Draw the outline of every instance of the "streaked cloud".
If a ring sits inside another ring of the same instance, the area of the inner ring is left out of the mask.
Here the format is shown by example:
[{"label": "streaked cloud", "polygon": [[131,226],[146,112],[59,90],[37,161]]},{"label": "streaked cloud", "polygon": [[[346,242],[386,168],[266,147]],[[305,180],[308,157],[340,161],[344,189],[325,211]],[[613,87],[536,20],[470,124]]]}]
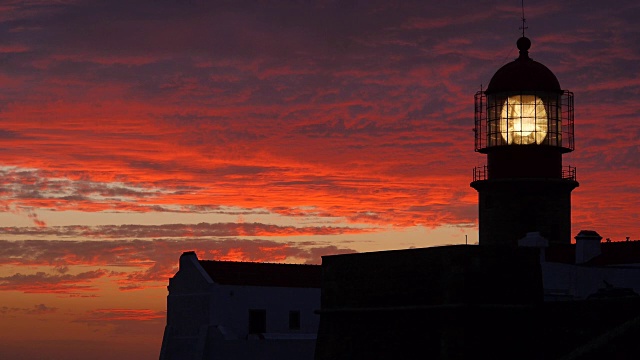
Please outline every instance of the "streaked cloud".
[{"label": "streaked cloud", "polygon": [[192,238],[238,236],[288,236],[311,235],[331,235],[361,233],[371,232],[376,229],[366,229],[346,227],[335,227],[327,226],[305,227],[282,226],[254,223],[199,223],[197,224],[132,225],[80,226],[64,226],[48,227],[44,226],[32,227],[0,227],[0,235],[40,237],[41,236],[67,238],[121,239],[132,238]]},{"label": "streaked cloud", "polygon": [[18,273],[8,276],[0,277],[0,291],[19,291],[27,293],[67,294],[83,292],[91,292],[99,290],[95,284],[91,284],[92,281],[108,275],[107,271],[99,269],[75,274],[49,274],[45,272],[38,272],[31,274],[26,274]]},{"label": "streaked cloud", "polygon": [[[347,247],[318,242],[280,242],[265,240],[219,239],[195,238],[186,240],[80,241],[53,241],[41,240],[19,241],[0,241],[0,265],[27,270],[36,267],[48,270],[29,273],[18,272],[0,278],[0,291],[19,291],[27,293],[49,293],[63,295],[79,295],[99,292],[99,287],[95,281],[107,277],[123,291],[143,289],[149,287],[164,287],[167,279],[173,276],[178,269],[178,256],[185,251],[195,251],[203,259],[267,262],[289,262],[320,263],[320,257],[324,255],[355,252]],[[78,272],[89,267],[97,270]]]},{"label": "streaked cloud", "polygon": [[151,321],[165,318],[167,312],[161,311],[156,311],[148,309],[96,309],[87,312],[85,315],[74,320],[76,322],[99,325],[104,325],[115,322],[140,321]]},{"label": "streaked cloud", "polygon": [[2,306],[0,309],[0,314],[9,315],[17,313],[21,314],[42,316],[43,315],[54,313],[59,309],[55,307],[50,307],[46,305],[41,303],[42,304],[37,304],[32,307],[23,308]]},{"label": "streaked cloud", "polygon": [[[0,293],[6,301],[28,296],[26,305],[2,305],[19,321],[69,312],[73,327],[109,322],[94,335],[127,343],[135,333],[114,331],[162,329],[158,309],[146,304],[102,306],[114,292],[127,299],[154,291],[161,295],[182,251],[195,250],[202,259],[319,263],[322,255],[370,249],[370,238],[409,247],[426,244],[406,235],[416,229],[473,230],[477,225],[477,194],[470,186],[472,168],[486,160],[473,151],[473,94],[485,86],[498,68],[518,55],[514,42],[521,34],[521,3],[499,4],[483,1],[316,1],[32,0],[0,3],[0,220],[0,275]],[[589,0],[576,3],[547,0],[525,4],[531,57],[551,68],[564,88],[575,92],[576,151],[565,156],[565,163],[577,167],[579,186],[572,194],[573,233],[590,228],[614,240],[635,237],[640,199],[638,149],[640,106],[640,33],[637,2],[628,0],[611,3]],[[69,339],[64,351],[85,359],[107,351],[81,351],[90,338]],[[157,343],[136,338],[136,345],[121,347],[141,360]],[[23,355],[26,347],[4,341],[8,353]],[[71,303],[85,306],[84,310],[66,309]],[[95,342],[94,350],[115,347]],[[57,355],[62,351],[38,342]]]}]

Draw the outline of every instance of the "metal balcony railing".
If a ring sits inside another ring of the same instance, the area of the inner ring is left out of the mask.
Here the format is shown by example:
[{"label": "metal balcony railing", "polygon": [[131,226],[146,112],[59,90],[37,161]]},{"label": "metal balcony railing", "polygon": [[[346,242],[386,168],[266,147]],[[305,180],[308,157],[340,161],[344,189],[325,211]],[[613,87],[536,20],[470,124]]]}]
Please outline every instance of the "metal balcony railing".
[{"label": "metal balcony railing", "polygon": [[473,172],[473,181],[487,180],[488,178],[488,170],[487,165],[482,165],[484,166],[480,166],[474,167]]},{"label": "metal balcony railing", "polygon": [[[481,166],[477,166],[473,168],[473,181],[487,180],[489,174],[487,165],[483,165]],[[576,167],[570,166],[563,166],[562,168],[561,177],[563,180],[567,180],[576,181]]]},{"label": "metal balcony railing", "polygon": [[571,166],[564,166],[562,170],[562,179],[576,181],[576,168]]}]

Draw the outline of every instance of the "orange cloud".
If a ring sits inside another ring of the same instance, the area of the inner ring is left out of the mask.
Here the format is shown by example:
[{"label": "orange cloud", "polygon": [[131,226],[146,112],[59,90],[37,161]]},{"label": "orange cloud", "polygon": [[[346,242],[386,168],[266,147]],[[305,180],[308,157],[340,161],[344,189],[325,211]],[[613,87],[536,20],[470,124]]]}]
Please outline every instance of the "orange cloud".
[{"label": "orange cloud", "polygon": [[307,227],[282,226],[257,223],[216,223],[143,225],[65,226],[47,227],[44,223],[36,227],[0,227],[0,234],[16,236],[25,235],[34,237],[45,236],[52,236],[70,238],[124,239],[131,238],[143,239],[148,238],[179,238],[184,236],[201,238],[213,236],[217,237],[240,236],[277,236],[328,235],[367,233],[376,230],[359,228],[322,226]]},{"label": "orange cloud", "polygon": [[76,322],[103,324],[115,322],[130,321],[148,321],[160,319],[164,319],[166,315],[166,311],[157,311],[146,309],[95,309],[88,312],[83,316],[74,320]]},{"label": "orange cloud", "polygon": [[91,281],[109,275],[105,270],[94,270],[73,275],[71,274],[48,274],[44,272],[38,272],[34,274],[25,274],[17,273],[13,275],[4,277],[0,277],[0,291],[20,291],[26,293],[70,294],[82,292],[94,292],[99,289],[91,284]]},{"label": "orange cloud", "polygon": [[[196,251],[202,258],[223,260],[269,262],[283,262],[292,261],[318,264],[322,255],[355,252],[349,248],[312,242],[279,242],[264,240],[240,240],[231,238],[222,240],[192,238],[187,240],[174,240],[124,241],[120,240],[86,241],[54,241],[42,240],[20,241],[0,241],[0,265],[10,265],[26,271],[35,266],[47,268],[50,270],[27,274],[17,273],[0,278],[0,291],[19,291],[27,293],[49,293],[70,296],[95,293],[100,295],[100,287],[95,281],[107,277],[123,291],[137,290],[153,287],[164,287],[168,278],[172,277],[177,270],[179,255],[185,251]],[[78,269],[85,269],[91,266],[98,269],[76,273]]]},{"label": "orange cloud", "polygon": [[[486,160],[473,151],[473,94],[488,82],[497,68],[516,57],[521,11],[518,5],[490,5],[485,2],[466,2],[464,7],[444,2],[383,0],[294,2],[252,1],[6,1],[0,7],[1,66],[0,71],[0,209],[9,219],[22,216],[34,226],[2,223],[0,236],[14,241],[0,241],[0,292],[8,297],[23,296],[38,304],[0,308],[22,319],[59,316],[65,306],[47,302],[52,293],[61,304],[107,304],[113,291],[119,291],[118,306],[106,306],[76,315],[75,327],[107,321],[117,331],[83,332],[84,338],[52,343],[29,322],[24,343],[4,340],[2,347],[9,358],[41,359],[43,353],[57,358],[157,358],[163,323],[156,309],[141,303],[138,310],[121,309],[119,301],[157,291],[176,270],[179,253],[194,250],[205,259],[320,263],[321,255],[355,251],[361,244],[345,243],[343,234],[372,234],[387,230],[392,241],[406,245],[405,230],[414,226],[470,228],[477,224],[477,195],[470,186],[472,168]],[[576,152],[565,155],[566,163],[577,167],[579,186],[572,194],[573,233],[592,228],[608,239],[637,238],[638,211],[633,207],[640,202],[638,63],[640,59],[636,0],[619,0],[614,7],[603,1],[563,2],[544,0],[526,6],[532,57],[554,71],[563,87],[576,93]],[[109,215],[143,213],[152,224],[109,225]],[[244,218],[233,223],[196,222],[208,215]],[[104,221],[86,220],[81,216],[62,222],[59,215],[90,213],[91,220],[104,213]],[[197,221],[158,221],[173,213],[178,217],[199,216]]]},{"label": "orange cloud", "polygon": [[12,314],[17,313],[21,314],[41,316],[44,315],[54,313],[59,309],[54,307],[49,307],[41,303],[29,308],[22,308],[10,307],[4,306],[0,307],[0,314]]}]

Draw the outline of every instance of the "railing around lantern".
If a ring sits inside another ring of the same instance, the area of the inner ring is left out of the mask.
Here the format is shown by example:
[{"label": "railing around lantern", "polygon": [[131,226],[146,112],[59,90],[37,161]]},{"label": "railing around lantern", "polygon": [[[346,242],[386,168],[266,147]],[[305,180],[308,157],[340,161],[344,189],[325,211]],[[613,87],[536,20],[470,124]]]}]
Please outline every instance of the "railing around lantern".
[{"label": "railing around lantern", "polygon": [[474,167],[473,172],[473,182],[477,181],[486,180],[488,179],[488,172],[487,165],[482,165],[484,166],[480,166]]},{"label": "railing around lantern", "polygon": [[[574,131],[574,103],[573,92],[565,90],[561,98],[561,124],[562,128],[561,130],[563,138],[563,146],[571,151],[575,150]],[[574,175],[575,173],[575,167],[574,169]]]},{"label": "railing around lantern", "polygon": [[562,170],[562,179],[576,181],[576,167],[568,166],[564,166]]},{"label": "railing around lantern", "polygon": [[[477,166],[473,168],[473,182],[478,181],[487,180],[489,174],[487,165],[483,165],[481,166]],[[570,166],[563,166],[561,174],[561,178],[564,180],[569,180],[576,181],[576,167]]]},{"label": "railing around lantern", "polygon": [[474,120],[475,125],[473,131],[474,131],[475,145],[475,151],[485,148],[487,146],[486,141],[487,143],[486,137],[487,117],[485,112],[486,96],[483,91],[479,91],[475,94],[474,101],[475,105]]}]

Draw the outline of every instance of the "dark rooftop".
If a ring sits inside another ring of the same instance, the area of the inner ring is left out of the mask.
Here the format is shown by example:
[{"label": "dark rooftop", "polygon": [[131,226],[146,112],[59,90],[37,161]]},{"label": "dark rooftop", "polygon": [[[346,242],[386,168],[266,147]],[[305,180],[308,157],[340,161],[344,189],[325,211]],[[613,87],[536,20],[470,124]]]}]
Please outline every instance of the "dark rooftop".
[{"label": "dark rooftop", "polygon": [[494,75],[490,81],[486,91],[487,94],[498,92],[521,91],[534,91],[557,92],[562,92],[559,82],[555,75],[544,65],[529,58],[528,51],[531,43],[527,38],[523,37],[518,40],[517,45],[520,52],[520,57],[501,67]]},{"label": "dark rooftop", "polygon": [[312,288],[321,288],[322,270],[320,265],[285,264],[271,263],[245,262],[206,260],[199,260],[200,264],[212,279],[216,283],[224,285],[265,286],[281,287]]}]

